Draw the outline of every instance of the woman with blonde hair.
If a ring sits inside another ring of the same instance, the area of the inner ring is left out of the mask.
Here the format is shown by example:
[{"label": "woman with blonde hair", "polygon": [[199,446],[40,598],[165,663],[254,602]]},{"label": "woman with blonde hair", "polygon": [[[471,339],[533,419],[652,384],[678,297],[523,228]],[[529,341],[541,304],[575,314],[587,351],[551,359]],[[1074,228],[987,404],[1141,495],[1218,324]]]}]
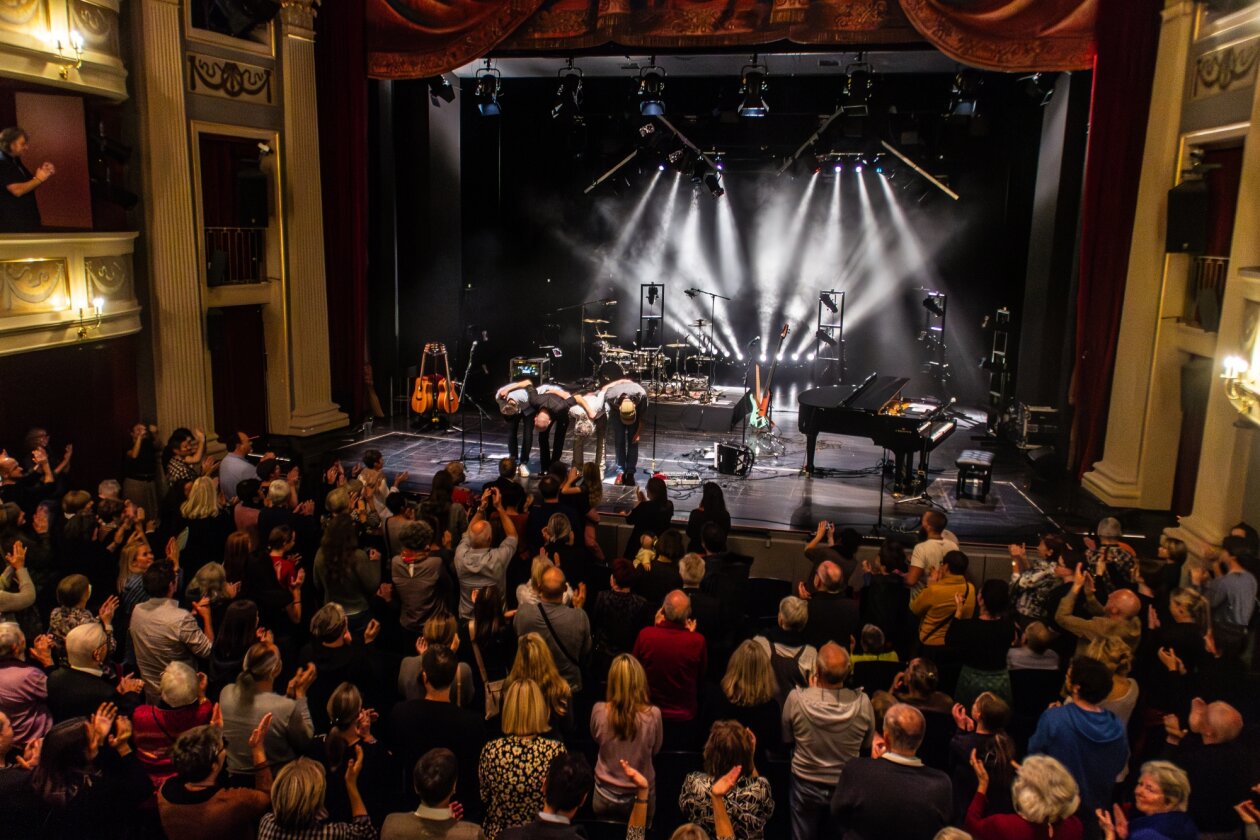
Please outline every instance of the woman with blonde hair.
[{"label": "woman with blonde hair", "polygon": [[765,758],[767,748],[781,743],[781,710],[776,698],[777,684],[769,656],[764,647],[751,638],[741,643],[732,654],[720,683],[721,693],[715,700],[712,718],[737,720],[753,732],[758,744],[757,758]]},{"label": "woman with blonde hair", "polygon": [[267,840],[306,840],[319,837],[335,837],[341,840],[374,840],[378,835],[371,821],[358,789],[358,778],[363,766],[362,749],[356,746],[354,757],[347,762],[344,783],[352,814],[351,822],[338,823],[326,821],[324,805],[326,786],[325,770],[321,764],[309,758],[299,758],[283,767],[276,775],[271,788],[272,812],[264,815],[260,824],[258,836]]},{"label": "woman with blonde hair", "polygon": [[154,554],[147,541],[143,536],[133,536],[123,547],[119,556],[119,571],[116,585],[123,616],[129,615],[132,607],[148,599],[142,584],[142,575],[154,562]]},{"label": "woman with blonde hair", "polygon": [[979,784],[967,812],[964,827],[977,840],[1039,840],[1049,837],[1059,840],[1080,840],[1084,835],[1083,823],[1075,814],[1080,804],[1079,790],[1076,782],[1065,766],[1054,758],[1043,755],[1031,755],[1023,762],[1011,787],[1011,800],[1016,813],[999,813],[986,816],[990,778],[985,764],[973,749],[971,762]]},{"label": "woman with blonde hair", "polygon": [[187,528],[187,538],[181,556],[181,563],[187,574],[195,574],[205,563],[222,561],[228,537],[235,529],[233,517],[220,503],[220,493],[216,479],[206,476],[200,476],[191,483],[187,499],[181,504],[179,512]]},{"label": "woman with blonde hair", "polygon": [[543,790],[551,759],[566,752],[563,743],[544,737],[548,727],[549,706],[539,685],[531,679],[522,679],[510,683],[504,694],[502,718],[503,737],[489,741],[482,750],[478,768],[479,784],[486,811],[482,827],[488,840],[495,840],[504,828],[532,823],[544,806]]},{"label": "woman with blonde hair", "polygon": [[663,743],[663,727],[660,709],[650,703],[646,675],[641,664],[631,655],[623,653],[615,657],[609,670],[606,700],[595,704],[591,714],[590,727],[592,737],[599,748],[595,769],[595,783],[592,806],[597,817],[615,819],[628,817],[634,804],[635,785],[627,784],[620,762],[625,761],[648,780],[651,800],[648,807],[648,822],[654,812],[655,798],[655,774],[651,758],[660,751]]},{"label": "woman with blonde hair", "polygon": [[1112,673],[1112,690],[1099,705],[1103,708],[1114,713],[1126,728],[1138,700],[1139,688],[1137,681],[1128,676],[1133,663],[1133,651],[1126,642],[1116,637],[1101,637],[1093,640],[1086,649],[1086,655],[1103,662]]},{"label": "woman with blonde hair", "polygon": [[541,690],[549,709],[552,729],[561,732],[571,731],[574,727],[571,712],[572,689],[567,681],[560,675],[549,647],[539,634],[530,632],[519,638],[516,657],[506,679],[505,692],[515,682],[527,680],[533,681]]},{"label": "woman with blonde hair", "polygon": [[[544,550],[532,559],[530,579],[519,585],[516,591],[518,608],[529,604],[538,604],[541,600],[542,581],[546,572],[555,566]],[[562,527],[566,538],[572,534],[567,518],[564,514],[556,514],[553,518],[558,529],[560,521],[564,523]],[[566,580],[563,603],[570,606],[575,592]]]},{"label": "woman with blonde hair", "polygon": [[1129,821],[1118,804],[1114,806],[1114,817],[1101,808],[1096,812],[1105,840],[1123,840],[1130,837],[1145,840],[1196,840],[1200,835],[1192,819],[1186,811],[1191,792],[1188,776],[1181,768],[1167,761],[1150,761],[1142,765],[1138,782],[1134,791],[1134,807],[1141,815]]}]

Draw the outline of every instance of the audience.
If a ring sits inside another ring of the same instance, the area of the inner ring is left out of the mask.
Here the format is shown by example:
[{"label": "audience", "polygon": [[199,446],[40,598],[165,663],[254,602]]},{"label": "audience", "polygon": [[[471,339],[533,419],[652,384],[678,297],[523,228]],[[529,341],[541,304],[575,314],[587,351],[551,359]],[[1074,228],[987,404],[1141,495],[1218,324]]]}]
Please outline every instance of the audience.
[{"label": "audience", "polygon": [[[685,556],[686,538],[670,525],[664,482],[654,478],[633,521],[649,545],[640,568],[621,558],[606,568],[561,507],[586,515],[598,501],[559,463],[542,494],[556,509],[535,517],[544,554],[518,553],[528,504],[510,469],[477,500],[458,486],[463,466],[450,464],[419,511],[376,475],[365,484],[334,466],[304,493],[300,472],[269,456],[249,478],[246,435],[219,471],[238,485],[219,494],[199,435],[177,429],[162,465],[171,480],[166,502],[140,512],[121,497],[154,489],[157,458],[141,424],[121,479],[76,488],[65,458],[50,466],[42,433],[26,462],[1,457],[0,552],[0,790],[8,806],[0,835],[26,837],[374,837],[522,838],[618,835],[676,837],[820,837],[1027,837],[1237,838],[1257,815],[1243,805],[1260,779],[1251,736],[1255,531],[1240,524],[1215,553],[1167,540],[1123,543],[1118,522],[1101,521],[1080,567],[1066,537],[1047,533],[1034,551],[1011,546],[1012,575],[971,568],[939,513],[926,513],[914,555],[891,539],[862,561],[860,533],[821,523],[806,554],[817,567],[779,607],[776,626],[761,632],[748,607],[750,558],[730,551],[720,489],[708,486],[688,533],[706,554]],[[539,573],[516,604],[502,598],[534,562]],[[1068,699],[1046,709],[1061,684]]]}]

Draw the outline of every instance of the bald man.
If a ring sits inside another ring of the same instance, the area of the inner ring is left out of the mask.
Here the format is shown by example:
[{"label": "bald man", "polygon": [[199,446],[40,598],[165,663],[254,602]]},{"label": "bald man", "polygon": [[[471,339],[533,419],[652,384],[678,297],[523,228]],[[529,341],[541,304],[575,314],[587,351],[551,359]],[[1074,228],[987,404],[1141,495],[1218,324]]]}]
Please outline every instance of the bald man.
[{"label": "bald man", "polygon": [[808,686],[795,688],[788,695],[783,707],[781,731],[787,744],[793,745],[791,801],[792,837],[798,839],[824,837],[831,800],[844,765],[870,746],[874,733],[874,714],[870,698],[862,691],[843,687],[851,668],[848,650],[835,643],[826,643],[819,649]]},{"label": "bald man", "polygon": [[672,590],[666,597],[653,625],[640,631],[633,648],[633,654],[644,667],[652,702],[661,709],[662,718],[667,721],[686,722],[695,720],[698,711],[700,686],[707,664],[708,647],[704,636],[697,632],[695,622],[691,617],[690,599],[682,590]]},{"label": "bald man", "polygon": [[1164,718],[1169,748],[1164,757],[1186,771],[1193,794],[1187,809],[1202,837],[1237,836],[1243,826],[1233,805],[1250,797],[1249,785],[1256,778],[1256,760],[1240,736],[1244,726],[1243,716],[1233,706],[1221,701],[1206,703],[1199,697],[1192,701],[1189,717],[1189,732],[1182,731],[1175,715]]},{"label": "bald man", "polygon": [[[484,490],[476,513],[455,551],[454,566],[460,583],[460,618],[467,620],[472,618],[472,592],[494,584],[502,592],[506,591],[506,569],[518,546],[518,538],[514,523],[504,508],[501,492],[496,488],[490,486]],[[486,516],[492,507],[504,530],[505,538],[499,546],[492,546],[492,527]]]},{"label": "bald man", "polygon": [[831,802],[831,812],[840,836],[848,840],[873,840],[877,838],[903,838],[907,840],[931,840],[939,830],[949,824],[952,813],[952,782],[944,772],[925,766],[916,754],[925,736],[927,725],[921,710],[905,704],[895,704],[884,715],[882,736],[873,745],[871,757],[856,757],[844,765]]},{"label": "bald man", "polygon": [[[1089,643],[1096,639],[1113,637],[1121,639],[1135,652],[1141,636],[1141,624],[1138,616],[1141,610],[1140,600],[1132,590],[1118,589],[1110,594],[1105,604],[1100,604],[1094,594],[1093,578],[1085,572],[1083,566],[1078,564],[1075,572],[1071,589],[1061,600],[1056,611],[1055,622],[1064,630],[1078,637],[1076,655],[1084,655]],[[1083,618],[1074,615],[1077,599],[1083,590],[1086,596],[1085,608],[1093,617]]]},{"label": "bald man", "polygon": [[808,596],[808,617],[804,633],[805,641],[817,648],[829,642],[845,643],[860,632],[861,624],[858,602],[847,594],[841,566],[829,560],[819,564],[813,578],[813,594],[806,593],[803,581],[798,588],[798,594],[802,597]]},{"label": "bald man", "polygon": [[582,606],[585,600],[585,585],[581,585],[571,607],[564,604],[566,585],[565,575],[558,567],[552,566],[544,572],[539,592],[541,600],[537,603],[521,605],[513,621],[513,626],[518,638],[530,632],[537,633],[548,645],[560,673],[569,683],[575,695],[582,690],[582,676],[581,665],[589,655],[592,648],[592,635],[588,617]]}]

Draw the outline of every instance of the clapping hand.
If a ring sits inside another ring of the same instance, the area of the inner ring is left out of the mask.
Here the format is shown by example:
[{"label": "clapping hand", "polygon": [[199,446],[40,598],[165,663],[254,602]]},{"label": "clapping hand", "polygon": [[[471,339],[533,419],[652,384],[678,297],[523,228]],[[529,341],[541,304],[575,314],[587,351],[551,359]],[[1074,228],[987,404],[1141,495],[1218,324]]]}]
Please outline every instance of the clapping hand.
[{"label": "clapping hand", "polygon": [[1114,808],[1114,817],[1104,809],[1096,809],[1096,815],[1105,840],[1125,840],[1129,835],[1127,819],[1117,804]]},{"label": "clapping hand", "polygon": [[363,640],[365,644],[370,644],[374,642],[379,635],[381,629],[381,625],[379,621],[375,619],[371,619],[365,628]]},{"label": "clapping hand", "polygon": [[43,741],[41,737],[30,742],[28,742],[23,751],[22,755],[15,757],[15,762],[24,769],[34,771],[38,765],[42,749]]},{"label": "clapping hand", "polygon": [[12,548],[5,558],[6,562],[16,571],[21,569],[25,566],[26,551],[26,547],[23,541],[19,539],[14,541]]},{"label": "clapping hand", "polygon": [[103,625],[107,627],[112,624],[112,619],[120,603],[118,597],[111,595],[102,603],[98,610],[98,617]]},{"label": "clapping hand", "polygon": [[711,787],[711,795],[716,798],[723,798],[732,789],[742,773],[742,765],[736,764],[727,773],[714,781]]},{"label": "clapping hand", "polygon": [[970,764],[976,776],[978,791],[982,793],[987,793],[987,789],[989,782],[989,774],[983,762],[978,757],[977,750],[973,748],[970,754]]},{"label": "clapping hand", "polygon": [[1163,724],[1167,739],[1171,743],[1179,743],[1185,736],[1187,732],[1181,729],[1179,720],[1176,715],[1172,714],[1164,715]]},{"label": "clapping hand", "polygon": [[53,637],[49,634],[43,634],[36,637],[30,651],[31,655],[45,668],[51,667],[53,663],[52,651],[53,647]]},{"label": "clapping hand", "polygon": [[1186,670],[1184,664],[1175,653],[1174,649],[1167,647],[1162,647],[1158,649],[1157,654],[1160,661],[1169,672],[1181,674],[1185,674]]},{"label": "clapping hand", "polygon": [[963,705],[959,703],[954,703],[952,710],[952,715],[957,728],[965,732],[970,732],[975,730],[975,721],[971,719]]},{"label": "clapping hand", "polygon": [[100,747],[105,741],[113,727],[114,721],[117,716],[117,708],[115,704],[107,702],[102,704],[89,720],[85,722],[87,741],[86,752],[89,759],[94,758]]},{"label": "clapping hand", "polygon": [[248,742],[252,753],[262,753],[265,761],[265,739],[271,725],[273,717],[272,713],[267,713],[263,717],[252,731],[248,739]]},{"label": "clapping hand", "polygon": [[345,781],[348,788],[357,786],[357,781],[363,766],[363,751],[361,746],[356,744],[354,748],[354,757],[347,762],[345,777]]},{"label": "clapping hand", "polygon": [[633,783],[638,790],[647,791],[650,786],[646,778],[637,770],[624,759],[620,759],[620,766],[627,779]]},{"label": "clapping hand", "polygon": [[134,674],[128,674],[121,677],[118,682],[116,687],[116,691],[119,695],[123,695],[133,693],[138,693],[143,690],[144,686],[143,680],[134,676]]}]

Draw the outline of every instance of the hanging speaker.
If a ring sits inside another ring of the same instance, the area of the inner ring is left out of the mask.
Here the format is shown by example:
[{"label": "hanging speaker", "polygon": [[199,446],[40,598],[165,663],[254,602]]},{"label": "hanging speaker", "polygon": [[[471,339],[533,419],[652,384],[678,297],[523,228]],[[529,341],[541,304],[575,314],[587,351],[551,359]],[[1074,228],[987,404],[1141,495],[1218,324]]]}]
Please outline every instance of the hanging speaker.
[{"label": "hanging speaker", "polygon": [[1201,254],[1206,251],[1208,232],[1208,189],[1205,179],[1185,180],[1168,192],[1166,236],[1166,251],[1172,253],[1184,253]]}]

